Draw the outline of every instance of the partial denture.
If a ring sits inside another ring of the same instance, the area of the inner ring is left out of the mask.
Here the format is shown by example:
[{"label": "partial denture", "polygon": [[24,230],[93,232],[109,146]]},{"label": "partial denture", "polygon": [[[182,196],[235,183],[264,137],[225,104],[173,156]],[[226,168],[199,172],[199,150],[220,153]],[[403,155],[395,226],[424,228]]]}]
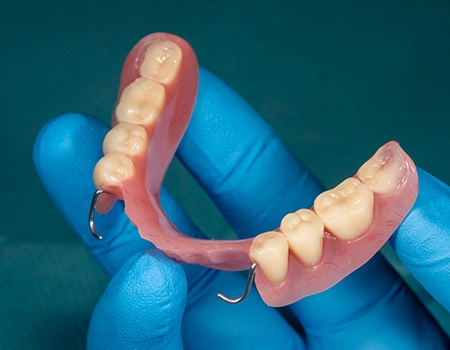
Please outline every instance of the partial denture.
[{"label": "partial denture", "polygon": [[253,239],[230,241],[194,239],[181,234],[167,218],[159,204],[159,195],[164,175],[188,124],[194,107],[198,82],[198,67],[194,52],[183,39],[169,34],[157,33],[142,39],[131,51],[125,63],[113,123],[114,127],[106,136],[103,147],[105,156],[99,161],[94,171],[94,181],[98,189],[109,191],[112,195],[97,207],[99,211],[108,211],[114,198],[125,200],[126,214],[137,227],[141,236],[152,242],[169,256],[179,261],[230,271],[250,269],[256,263],[256,285],[264,301],[270,306],[282,306],[331,287],[370,259],[388,239],[412,207],[417,195],[417,176],[414,164],[396,142],[389,142],[361,167],[355,176],[345,180],[334,188],[319,195],[311,209],[301,209],[284,217],[278,230],[262,233]]}]

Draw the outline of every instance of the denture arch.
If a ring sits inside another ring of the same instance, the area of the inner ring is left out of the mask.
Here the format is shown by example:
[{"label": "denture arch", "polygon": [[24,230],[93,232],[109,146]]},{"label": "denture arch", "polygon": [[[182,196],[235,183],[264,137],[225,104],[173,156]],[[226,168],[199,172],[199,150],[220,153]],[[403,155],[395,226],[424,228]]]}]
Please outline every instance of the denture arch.
[{"label": "denture arch", "polygon": [[211,240],[191,238],[179,232],[166,216],[159,203],[160,192],[164,176],[187,127],[194,108],[198,84],[198,64],[195,54],[187,42],[176,36],[164,33],[156,33],[143,38],[132,50],[125,61],[111,130],[105,138],[103,149],[105,156],[98,162],[94,172],[94,181],[98,189],[109,192],[113,196],[101,196],[96,203],[98,212],[107,212],[115,199],[124,200],[126,213],[143,238],[150,241],[170,257],[178,261],[229,271],[248,270],[257,262],[255,283],[264,301],[271,306],[283,306],[329,288],[369,260],[385,243],[410,210],[417,196],[418,184],[416,169],[412,161],[396,142],[390,142],[383,146],[358,171],[356,175],[318,196],[312,208],[290,213],[283,220],[280,228],[246,240]]}]

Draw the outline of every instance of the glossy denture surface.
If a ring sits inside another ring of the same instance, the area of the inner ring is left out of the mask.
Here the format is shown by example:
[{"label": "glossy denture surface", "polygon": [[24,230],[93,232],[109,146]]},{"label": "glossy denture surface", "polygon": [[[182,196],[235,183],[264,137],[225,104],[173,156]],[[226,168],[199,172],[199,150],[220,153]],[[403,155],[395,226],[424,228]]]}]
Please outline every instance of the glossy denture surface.
[{"label": "glossy denture surface", "polygon": [[170,34],[158,33],[142,39],[133,49],[125,62],[113,120],[114,127],[104,140],[104,158],[100,160],[94,172],[94,179],[98,189],[106,189],[125,202],[127,215],[137,227],[142,237],[151,241],[168,255],[177,260],[225,270],[248,270],[254,261],[258,262],[256,282],[259,291],[267,304],[275,306],[285,305],[330,287],[368,260],[390,236],[413,204],[417,191],[417,179],[413,163],[397,144],[392,142],[384,146],[360,169],[355,177],[345,180],[342,184],[318,197],[313,210],[303,209],[285,216],[279,230],[266,233],[254,239],[234,241],[204,240],[189,238],[178,232],[166,217],[159,204],[159,193],[164,175],[188,124],[194,106],[198,81],[198,65],[193,51],[184,40]]}]

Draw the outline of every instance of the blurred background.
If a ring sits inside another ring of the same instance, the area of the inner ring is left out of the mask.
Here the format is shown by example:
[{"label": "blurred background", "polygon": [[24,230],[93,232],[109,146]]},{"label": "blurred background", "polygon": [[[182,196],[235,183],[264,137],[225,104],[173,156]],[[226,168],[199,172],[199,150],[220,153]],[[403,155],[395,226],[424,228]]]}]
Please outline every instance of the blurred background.
[{"label": "blurred background", "polygon": [[[2,170],[0,176],[5,188],[1,201],[0,228],[0,349],[83,349],[90,315],[107,282],[106,278],[62,220],[40,184],[32,162],[32,144],[39,130],[48,119],[69,111],[88,113],[109,122],[116,95],[122,63],[131,47],[142,37],[157,30],[181,35],[194,47],[201,65],[218,75],[248,100],[281,135],[286,142],[326,186],[332,186],[350,174],[383,143],[391,139],[398,140],[419,166],[450,184],[450,3],[444,0],[416,1],[397,0],[379,1],[374,4],[357,1],[261,1],[126,1],[82,0],[76,2],[20,0],[3,4],[0,13],[0,101],[4,112],[0,132]],[[175,160],[166,184],[184,206],[201,228],[212,227],[227,237],[230,229],[185,170]],[[450,332],[450,317],[405,273],[405,278],[414,285],[439,321]],[[386,249],[393,262],[396,258]]]}]

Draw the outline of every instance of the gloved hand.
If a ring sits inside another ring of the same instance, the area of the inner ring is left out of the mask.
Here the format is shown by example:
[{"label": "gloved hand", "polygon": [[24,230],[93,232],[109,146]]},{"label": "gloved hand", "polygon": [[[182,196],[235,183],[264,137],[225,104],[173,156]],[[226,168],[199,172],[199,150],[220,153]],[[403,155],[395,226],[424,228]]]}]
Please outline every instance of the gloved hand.
[{"label": "gloved hand", "polygon": [[[329,290],[301,300],[289,306],[282,312],[264,305],[255,289],[242,304],[229,305],[216,298],[217,291],[233,297],[240,295],[245,285],[245,275],[211,270],[199,266],[181,265],[171,260],[140,238],[135,227],[130,224],[119,202],[108,215],[96,215],[96,226],[105,238],[100,242],[91,237],[87,223],[87,216],[93,191],[92,172],[97,161],[102,155],[101,146],[108,127],[96,119],[78,114],[66,114],[48,122],[39,134],[34,147],[34,159],[38,173],[45,187],[62,214],[106,273],[113,277],[93,313],[88,336],[88,347],[95,349],[175,349],[184,347],[188,349],[293,349],[311,348],[326,349],[384,348],[395,349],[445,349],[449,340],[386,261],[379,255]],[[180,146],[177,155],[213,199],[225,217],[241,238],[252,236],[278,226],[283,214],[304,207],[310,207],[315,196],[324,189],[286,147],[270,127],[231,89],[205,70],[201,70],[199,94],[193,118]],[[448,236],[450,229],[450,189],[425,172],[420,170],[420,194],[413,210],[392,239],[395,248],[406,265],[441,303],[450,309],[450,252]],[[162,205],[168,216],[182,232],[194,236],[202,235],[167,192],[162,190]]]}]

